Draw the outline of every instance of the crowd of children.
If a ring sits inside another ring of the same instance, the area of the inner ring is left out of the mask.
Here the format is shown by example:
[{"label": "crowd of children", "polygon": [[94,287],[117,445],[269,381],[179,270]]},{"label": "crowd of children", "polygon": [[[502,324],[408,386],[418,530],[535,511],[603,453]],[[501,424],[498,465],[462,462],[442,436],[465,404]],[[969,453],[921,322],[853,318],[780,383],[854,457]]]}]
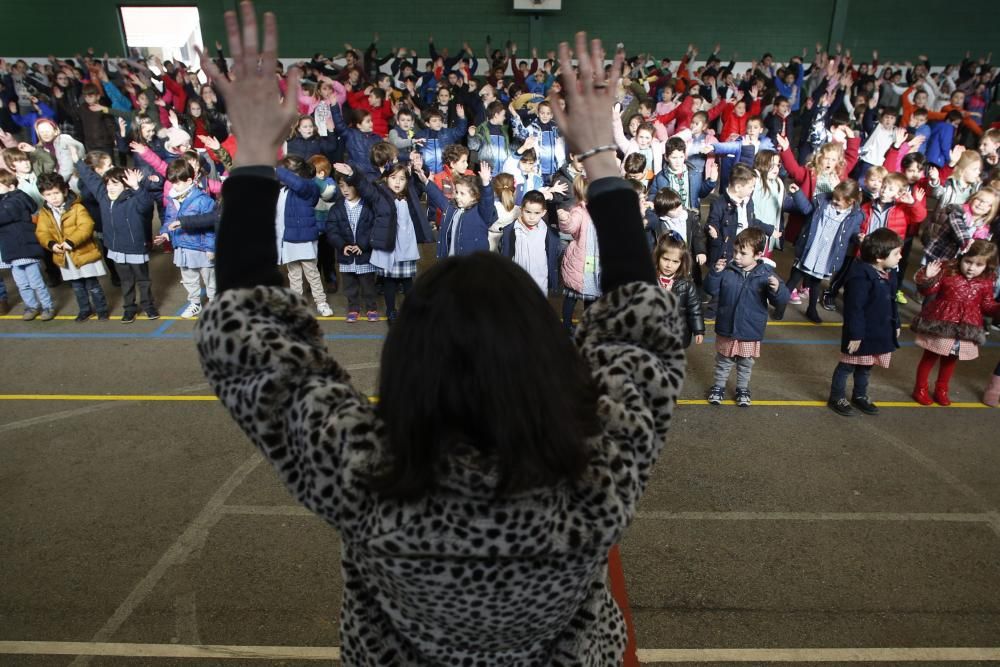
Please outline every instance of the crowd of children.
[{"label": "crowd of children", "polygon": [[[721,62],[718,47],[698,70],[690,45],[675,71],[669,58],[629,57],[609,119],[623,171],[639,195],[660,284],[681,297],[689,342],[703,342],[706,318],[715,318],[715,374],[707,401],[719,404],[734,366],[737,405],[751,405],[750,376],[769,319],[783,319],[788,304],[807,302],[805,317],[818,324],[843,291],[843,338],[828,405],[840,415],[878,412],[868,393],[871,367],[888,365],[902,326],[897,305],[906,303],[907,263],[915,240],[924,248],[911,297],[923,300],[911,327],[923,352],[912,396],[919,403],[949,405],[948,383],[957,361],[974,358],[989,329],[985,318],[1000,318],[996,301],[1000,123],[988,124],[1000,77],[985,58],[934,72],[926,58],[905,67],[856,62],[838,46],[831,54],[818,45],[811,64],[798,54],[782,66],[768,53],[744,72]],[[562,318],[570,330],[578,301],[585,309],[600,296],[600,250],[586,204],[587,178],[577,157],[568,152],[554,118],[562,82],[554,57],[518,59],[515,45],[488,50],[486,75],[475,76],[479,60],[466,43],[455,57],[432,51],[425,69],[406,48],[379,57],[377,40],[362,54],[353,50],[296,64],[305,83],[297,101],[299,115],[277,160],[276,261],[285,268],[291,288],[302,295],[307,286],[320,316],[334,315],[326,293],[344,288],[348,322],[380,320],[378,294],[391,324],[417,272],[421,244],[436,243],[436,257],[497,251],[523,268],[544,293],[562,296]],[[122,290],[122,322],[159,317],[150,282],[150,252],[169,251],[188,297],[181,317],[194,318],[215,294],[214,249],[221,185],[240,146],[229,130],[224,99],[201,74],[179,63],[86,56],[31,66],[0,60],[0,268],[9,269],[24,305],[23,320],[51,320],[56,314],[50,287],[68,281],[79,305],[77,321],[111,316],[101,276]],[[994,406],[1000,398],[1000,365],[983,399]],[[777,276],[776,252],[793,257],[786,281]],[[6,289],[0,281],[0,312],[10,311]],[[940,368],[933,393],[927,379],[935,364]],[[847,399],[846,380],[854,375],[852,399]],[[227,73],[221,49],[215,63]]]}]

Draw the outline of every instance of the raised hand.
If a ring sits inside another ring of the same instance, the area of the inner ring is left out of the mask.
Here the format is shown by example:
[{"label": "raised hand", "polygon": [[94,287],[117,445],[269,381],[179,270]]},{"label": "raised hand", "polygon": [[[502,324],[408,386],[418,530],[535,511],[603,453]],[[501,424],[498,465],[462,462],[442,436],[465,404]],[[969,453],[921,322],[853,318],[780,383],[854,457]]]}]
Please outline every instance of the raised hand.
[{"label": "raised hand", "polygon": [[928,278],[932,278],[936,276],[941,272],[942,266],[942,262],[939,260],[935,260],[925,265],[925,274]]},{"label": "raised hand", "polygon": [[215,137],[207,135],[198,135],[198,138],[205,147],[213,151],[217,151],[221,148],[221,144]]},{"label": "raised hand", "polygon": [[123,179],[126,185],[128,185],[131,189],[135,190],[139,189],[139,185],[143,178],[143,173],[137,169],[126,169],[125,174]]},{"label": "raised hand", "polygon": [[784,151],[789,149],[789,141],[786,135],[782,134],[777,134],[775,137],[776,142],[780,150]]},{"label": "raised hand", "polygon": [[479,173],[483,187],[485,187],[490,185],[492,174],[492,169],[488,160],[482,160],[480,163]]},{"label": "raised hand", "polygon": [[345,163],[333,163],[333,169],[339,173],[343,174],[347,176],[351,176],[354,172],[353,168],[349,165]]},{"label": "raised hand", "polygon": [[133,141],[129,144],[131,151],[137,154],[141,154],[145,151],[147,147],[143,144],[139,142]]},{"label": "raised hand", "polygon": [[924,198],[926,193],[924,188],[918,187],[913,190],[913,197],[915,201],[922,201]]},{"label": "raised hand", "polygon": [[228,80],[209,57],[198,48],[202,68],[214,82],[227,104],[227,113],[241,146],[234,159],[235,166],[252,165],[272,165],[290,127],[297,117],[297,103],[301,74],[297,67],[288,71],[286,97],[281,101],[277,83],[273,77],[277,61],[278,31],[274,13],[264,13],[263,51],[258,50],[258,27],[253,3],[247,0],[240,4],[242,32],[235,12],[226,12],[225,20],[229,49],[233,59],[232,71],[236,77],[234,81]]},{"label": "raised hand", "polygon": [[901,127],[896,127],[893,132],[894,140],[894,145],[897,149],[902,146],[906,139],[906,129]]},{"label": "raised hand", "polygon": [[927,169],[927,176],[930,183],[934,184],[938,184],[940,176],[939,170],[936,166],[930,165]]},{"label": "raised hand", "polygon": [[[608,120],[608,111],[614,103],[624,57],[623,53],[617,52],[612,65],[608,81],[604,81],[604,53],[600,40],[591,40],[588,55],[586,34],[580,31],[576,36],[576,52],[579,56],[579,72],[575,71],[570,60],[568,44],[560,43],[559,62],[564,81],[562,93],[567,102],[566,111],[558,104],[553,105],[554,116],[569,149],[578,155],[599,147],[614,146],[612,127]],[[613,150],[604,150],[585,159],[586,171],[591,182],[603,177],[620,175]]]}]

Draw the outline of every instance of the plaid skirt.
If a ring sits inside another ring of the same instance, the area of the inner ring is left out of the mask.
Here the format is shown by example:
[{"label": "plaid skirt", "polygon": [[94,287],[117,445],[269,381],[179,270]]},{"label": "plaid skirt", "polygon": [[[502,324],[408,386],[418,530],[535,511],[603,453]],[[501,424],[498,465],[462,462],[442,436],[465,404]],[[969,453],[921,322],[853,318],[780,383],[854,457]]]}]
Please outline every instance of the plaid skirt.
[{"label": "plaid skirt", "polygon": [[761,341],[744,341],[717,335],[715,348],[717,353],[725,357],[733,358],[733,357],[756,358],[760,357],[761,345]]},{"label": "plaid skirt", "polygon": [[417,271],[417,260],[404,260],[393,264],[389,269],[384,269],[378,268],[377,273],[381,276],[396,279],[414,278]]},{"label": "plaid skirt", "polygon": [[931,336],[919,333],[915,337],[916,345],[930,352],[943,356],[957,356],[960,361],[972,360],[978,358],[978,347],[974,342],[960,339]]},{"label": "plaid skirt", "polygon": [[867,366],[879,366],[883,368],[889,368],[892,355],[892,351],[877,355],[854,355],[846,353],[842,353],[840,357],[840,362],[854,365]]}]

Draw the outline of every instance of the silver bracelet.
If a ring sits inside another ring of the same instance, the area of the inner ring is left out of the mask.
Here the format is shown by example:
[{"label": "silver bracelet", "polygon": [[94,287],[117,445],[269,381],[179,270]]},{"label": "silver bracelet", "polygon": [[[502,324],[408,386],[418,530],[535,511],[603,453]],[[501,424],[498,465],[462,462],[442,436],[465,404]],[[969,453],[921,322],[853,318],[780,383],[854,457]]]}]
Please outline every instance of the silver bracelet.
[{"label": "silver bracelet", "polygon": [[618,151],[618,146],[614,144],[609,144],[596,147],[588,150],[578,155],[577,157],[581,162],[585,159],[604,151]]}]

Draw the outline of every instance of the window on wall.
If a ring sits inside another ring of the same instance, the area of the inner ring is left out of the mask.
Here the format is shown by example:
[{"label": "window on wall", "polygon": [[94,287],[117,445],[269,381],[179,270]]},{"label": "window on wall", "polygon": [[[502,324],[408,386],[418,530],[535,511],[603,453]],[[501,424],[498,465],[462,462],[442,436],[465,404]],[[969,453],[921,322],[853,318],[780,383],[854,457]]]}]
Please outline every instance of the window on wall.
[{"label": "window on wall", "polygon": [[148,57],[154,55],[164,60],[177,61],[196,66],[197,56],[194,47],[203,47],[198,8],[194,6],[134,6],[120,5],[119,9],[127,47],[132,56]]}]

